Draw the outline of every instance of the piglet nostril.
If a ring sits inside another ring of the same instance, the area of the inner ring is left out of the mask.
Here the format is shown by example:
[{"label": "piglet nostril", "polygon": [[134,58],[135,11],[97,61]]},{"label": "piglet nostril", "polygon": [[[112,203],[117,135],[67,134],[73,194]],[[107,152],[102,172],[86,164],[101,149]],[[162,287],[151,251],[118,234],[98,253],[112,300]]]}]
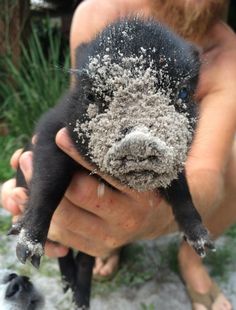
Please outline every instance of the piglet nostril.
[{"label": "piglet nostril", "polygon": [[121,131],[121,135],[124,136],[128,134],[132,131],[132,128],[123,128]]},{"label": "piglet nostril", "polygon": [[148,132],[137,130],[127,134],[119,143],[116,147],[115,157],[119,158],[123,158],[129,160],[134,160],[138,161],[143,160],[156,160],[160,157],[163,157],[166,151],[167,147],[165,143],[156,137],[152,137]]},{"label": "piglet nostril", "polygon": [[21,291],[26,289],[30,287],[30,285],[29,278],[25,276],[15,276],[10,282],[7,288],[5,296],[7,298],[11,298],[15,296],[16,294],[21,292]]},{"label": "piglet nostril", "polygon": [[20,290],[20,284],[12,282],[11,282],[8,287],[6,291],[5,297],[7,298],[11,298],[17,294]]},{"label": "piglet nostril", "polygon": [[6,280],[6,282],[10,282],[11,281],[18,276],[17,275],[16,273],[12,273],[10,274],[9,274]]}]

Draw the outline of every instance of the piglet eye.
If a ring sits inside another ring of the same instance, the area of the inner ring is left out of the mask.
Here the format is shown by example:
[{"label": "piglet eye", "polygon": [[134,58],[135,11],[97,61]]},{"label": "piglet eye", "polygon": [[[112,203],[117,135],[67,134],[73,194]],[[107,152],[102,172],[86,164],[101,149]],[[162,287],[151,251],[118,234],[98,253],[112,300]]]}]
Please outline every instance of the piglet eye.
[{"label": "piglet eye", "polygon": [[86,95],[86,99],[93,102],[95,101],[95,97],[93,93],[87,93]]},{"label": "piglet eye", "polygon": [[189,97],[189,91],[187,87],[182,87],[184,88],[181,88],[178,94],[178,99],[185,100]]}]

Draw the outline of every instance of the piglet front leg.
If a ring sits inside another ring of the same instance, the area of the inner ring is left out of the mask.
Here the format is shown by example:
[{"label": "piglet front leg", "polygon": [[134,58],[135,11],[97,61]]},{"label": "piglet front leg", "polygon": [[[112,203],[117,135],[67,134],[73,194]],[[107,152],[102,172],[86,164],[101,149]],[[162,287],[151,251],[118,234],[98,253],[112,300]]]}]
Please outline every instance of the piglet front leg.
[{"label": "piglet front leg", "polygon": [[55,143],[55,137],[58,130],[64,126],[56,119],[54,111],[50,111],[42,120],[37,131],[37,140],[33,150],[33,174],[32,179],[29,185],[29,199],[25,211],[20,219],[12,227],[8,234],[18,235],[18,239],[17,243],[16,252],[18,259],[24,264],[28,258],[35,267],[39,267],[41,257],[44,253],[44,246],[46,241],[50,223],[54,212],[61,200],[65,191],[68,186],[75,168],[75,162],[60,150]]},{"label": "piglet front leg", "polygon": [[215,250],[214,244],[209,235],[208,230],[204,226],[200,215],[194,206],[189,189],[186,178],[184,173],[181,173],[176,181],[175,179],[168,188],[161,191],[163,195],[166,199],[171,205],[173,212],[182,232],[183,230],[185,240],[192,246],[199,256],[204,257],[206,253],[205,249]]}]

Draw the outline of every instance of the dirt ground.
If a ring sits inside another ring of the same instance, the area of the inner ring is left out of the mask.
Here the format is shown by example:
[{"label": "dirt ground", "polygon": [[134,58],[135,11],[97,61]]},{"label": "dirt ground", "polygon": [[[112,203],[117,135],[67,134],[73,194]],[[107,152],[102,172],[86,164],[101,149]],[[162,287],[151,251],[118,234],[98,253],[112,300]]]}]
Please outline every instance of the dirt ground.
[{"label": "dirt ground", "polygon": [[[179,238],[177,235],[163,238],[150,242],[142,242],[135,246],[131,250],[131,258],[123,264],[128,264],[125,273],[116,276],[121,279],[117,282],[115,279],[111,282],[96,284],[91,303],[91,310],[152,310],[156,309],[161,310],[190,310],[191,306],[184,286],[177,273],[173,271],[171,266],[165,263],[165,260],[169,260],[174,255],[169,246],[170,242]],[[0,268],[9,268],[14,270],[23,274],[29,275],[34,283],[37,285],[44,295],[46,300],[45,310],[67,310],[72,309],[71,292],[63,294],[61,288],[61,283],[56,260],[44,259],[39,272],[29,265],[21,265],[17,260],[15,256],[15,242],[14,238],[5,236],[2,232],[0,238]],[[224,254],[224,248],[228,242],[230,247],[232,242],[225,237],[223,237],[217,241],[217,245],[222,257],[217,259],[209,264],[209,269],[218,267],[222,268],[221,264],[227,264],[227,267],[221,276],[215,276],[216,280],[222,289],[230,299],[233,304],[234,309],[236,309],[236,264],[235,259],[229,259],[228,255]],[[150,266],[149,271],[153,270],[149,279],[145,280],[146,275],[142,273],[146,266]],[[7,215],[1,209],[0,216],[3,220]],[[141,259],[137,265],[137,269],[131,270],[136,261]],[[152,269],[150,258],[155,263]],[[138,253],[136,249],[143,249]],[[132,277],[129,275],[133,272]]]}]

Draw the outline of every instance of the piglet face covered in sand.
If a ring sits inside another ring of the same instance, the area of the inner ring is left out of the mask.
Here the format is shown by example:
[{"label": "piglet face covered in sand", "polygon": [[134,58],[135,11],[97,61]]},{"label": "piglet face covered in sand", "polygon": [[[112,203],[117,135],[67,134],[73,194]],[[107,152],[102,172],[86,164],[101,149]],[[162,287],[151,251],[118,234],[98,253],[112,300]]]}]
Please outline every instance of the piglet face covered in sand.
[{"label": "piglet face covered in sand", "polygon": [[[75,97],[78,102],[74,104],[74,120],[70,125],[70,129],[77,142],[79,151],[102,171],[116,178],[126,185],[139,191],[153,190],[154,188],[167,187],[178,175],[183,169],[189,147],[192,140],[196,119],[196,106],[193,100],[193,96],[196,86],[199,69],[198,53],[195,47],[184,41],[156,22],[151,21],[143,23],[139,18],[132,23],[128,21],[110,26],[96,38],[93,45],[88,47],[84,46],[77,50],[79,71],[78,76],[78,83],[79,93]],[[77,105],[84,110],[83,117],[81,117]]]}]

